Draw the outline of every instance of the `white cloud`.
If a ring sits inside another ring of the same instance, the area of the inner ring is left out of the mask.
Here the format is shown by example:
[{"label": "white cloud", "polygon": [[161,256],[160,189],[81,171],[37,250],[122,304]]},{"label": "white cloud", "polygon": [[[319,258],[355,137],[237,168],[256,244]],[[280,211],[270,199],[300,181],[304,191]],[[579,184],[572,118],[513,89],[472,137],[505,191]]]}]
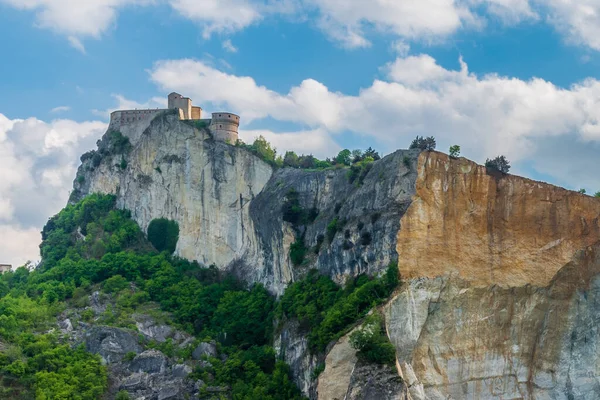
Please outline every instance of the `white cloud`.
[{"label": "white cloud", "polygon": [[547,19],[572,42],[579,44],[584,45],[596,50],[600,50],[600,0],[536,0],[541,6],[546,8],[548,13]]},{"label": "white cloud", "polygon": [[347,47],[364,47],[370,44],[366,32],[373,28],[379,32],[390,33],[396,36],[408,39],[433,40],[452,34],[462,27],[475,24],[478,18],[465,6],[453,0],[399,0],[395,1],[383,0],[373,0],[367,3],[362,0],[304,0],[305,5],[313,7],[317,10],[320,16],[318,26],[332,38]]},{"label": "white cloud", "polygon": [[154,97],[145,102],[141,103],[126,98],[120,94],[112,94],[112,97],[116,100],[117,104],[113,107],[106,110],[92,110],[92,113],[98,116],[108,119],[110,115],[113,111],[120,110],[150,109],[161,108],[167,108],[167,101],[166,97]]},{"label": "white cloud", "polygon": [[0,0],[0,4],[6,4],[15,8],[35,12],[36,26],[65,35],[72,46],[84,54],[83,38],[99,38],[114,25],[119,11],[127,6],[158,5],[166,3],[182,16],[199,24],[206,39],[214,34],[224,34],[239,31],[270,17],[288,16],[295,21],[315,21],[316,26],[334,41],[348,48],[370,47],[370,37],[377,33],[386,35],[392,40],[436,42],[465,29],[481,29],[489,19],[498,18],[508,25],[526,22],[546,21],[552,24],[572,42],[600,51],[600,0],[371,0],[367,2],[360,0],[87,0],[83,1],[63,0]]},{"label": "white cloud", "polygon": [[106,124],[101,122],[86,122],[80,123],[68,120],[56,120],[48,123],[35,118],[11,120],[0,113],[0,177],[0,235],[3,239],[0,245],[0,263],[7,262],[18,266],[27,260],[38,260],[39,232],[49,217],[59,211],[66,204],[81,154],[94,147],[94,142],[105,132]]},{"label": "white cloud", "polygon": [[232,53],[236,53],[238,50],[232,43],[230,39],[226,39],[228,40],[223,41],[222,45],[223,49],[227,51]]},{"label": "white cloud", "polygon": [[81,41],[81,40],[76,37],[72,36],[70,36],[69,35],[68,40],[71,46],[83,54],[87,54],[86,53],[85,47]]},{"label": "white cloud", "polygon": [[331,137],[327,131],[323,129],[315,129],[317,130],[293,132],[275,132],[268,130],[239,130],[240,138],[247,143],[252,143],[257,137],[262,136],[276,148],[279,154],[283,155],[287,151],[294,151],[298,154],[312,155],[322,159],[335,155],[341,148]]},{"label": "white cloud", "polygon": [[59,106],[54,108],[50,111],[53,113],[59,113],[66,112],[71,110],[71,107],[69,106]]},{"label": "white cloud", "polygon": [[0,0],[4,3],[19,9],[35,11],[37,25],[42,28],[47,28],[60,33],[76,37],[84,36],[98,38],[115,22],[117,9],[124,6],[138,4],[147,4],[148,0],[87,0],[83,1],[63,0]]},{"label": "white cloud", "polygon": [[224,33],[238,31],[262,19],[262,15],[260,9],[260,3],[247,0],[170,0],[171,6],[183,16],[202,24],[203,28],[203,35],[206,39],[214,33]]},{"label": "white cloud", "polygon": [[[228,74],[199,61],[189,60],[174,60],[158,62],[151,72],[151,79],[164,91],[181,91],[192,97],[197,105],[207,103],[242,115],[242,124],[266,117],[307,126],[321,135],[351,132],[363,136],[371,136],[389,151],[405,147],[415,135],[435,135],[442,150],[453,144],[460,144],[465,155],[481,162],[487,157],[504,154],[515,163],[517,171],[529,162],[538,167],[542,173],[555,177],[557,183],[565,183],[573,177],[567,174],[568,166],[539,162],[544,158],[542,142],[561,141],[561,151],[577,158],[590,143],[600,143],[600,82],[592,78],[564,90],[543,79],[523,80],[491,74],[479,76],[469,72],[467,64],[461,60],[459,70],[445,69],[427,54],[396,59],[381,69],[387,73],[387,80],[377,80],[354,96],[331,91],[321,83],[309,78],[291,88],[288,93],[278,93],[256,83],[251,77]],[[595,183],[600,188],[600,180],[592,170],[578,175],[580,182]],[[293,142],[279,139],[282,147]],[[592,166],[596,160],[588,159]]]}]

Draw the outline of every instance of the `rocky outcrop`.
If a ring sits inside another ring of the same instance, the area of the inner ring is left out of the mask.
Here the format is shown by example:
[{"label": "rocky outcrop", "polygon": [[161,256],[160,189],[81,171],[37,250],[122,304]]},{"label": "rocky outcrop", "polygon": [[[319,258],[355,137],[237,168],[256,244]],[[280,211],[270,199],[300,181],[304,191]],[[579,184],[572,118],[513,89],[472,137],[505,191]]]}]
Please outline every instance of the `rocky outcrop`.
[{"label": "rocky outcrop", "polygon": [[600,393],[598,364],[600,360],[597,313],[600,309],[599,287],[600,283],[600,246],[594,246],[577,253],[574,259],[560,270],[547,287],[524,286],[511,288],[494,287],[481,287],[458,277],[411,280],[387,306],[386,315],[388,335],[397,348],[398,363],[413,399],[471,398],[486,399],[520,398],[527,399],[596,399]]},{"label": "rocky outcrop", "polygon": [[350,335],[354,330],[338,340],[331,348],[325,360],[325,369],[318,378],[317,395],[318,400],[408,400],[409,397],[406,386],[395,368],[388,365],[380,365],[369,363],[357,357],[357,352],[350,344]]},{"label": "rocky outcrop", "polygon": [[502,285],[506,287],[518,287],[528,284],[546,286],[560,269],[573,257],[574,253],[600,240],[600,200],[547,184],[511,175],[496,175],[488,173],[485,168],[463,158],[454,160],[443,154],[435,152],[423,152],[419,158],[415,199],[401,222],[403,228],[399,231],[397,246],[401,274],[404,278],[440,276],[456,272],[464,279],[479,285]]}]

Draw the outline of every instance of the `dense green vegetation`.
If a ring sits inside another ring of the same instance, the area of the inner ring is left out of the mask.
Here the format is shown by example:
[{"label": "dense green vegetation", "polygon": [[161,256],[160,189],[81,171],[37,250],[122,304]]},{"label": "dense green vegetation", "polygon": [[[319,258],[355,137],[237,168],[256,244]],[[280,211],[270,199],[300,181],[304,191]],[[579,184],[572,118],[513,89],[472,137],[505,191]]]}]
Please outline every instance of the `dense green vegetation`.
[{"label": "dense green vegetation", "polygon": [[[340,337],[354,323],[389,295],[398,282],[397,268],[391,265],[387,274],[380,278],[357,277],[341,289],[330,279],[311,272],[305,279],[290,286],[279,303],[260,285],[247,286],[231,276],[221,272],[214,266],[203,268],[197,263],[171,256],[167,243],[176,243],[173,225],[170,221],[158,223],[157,235],[173,239],[163,241],[167,251],[157,252],[164,246],[149,243],[136,223],[131,220],[129,212],[115,209],[115,196],[91,195],[75,205],[70,205],[49,220],[42,232],[42,262],[35,270],[25,267],[0,275],[0,398],[34,398],[97,399],[107,388],[107,372],[97,356],[88,353],[81,348],[72,348],[59,333],[51,333],[59,314],[68,307],[85,307],[90,293],[98,289],[115,300],[105,313],[95,317],[90,308],[81,313],[81,320],[115,326],[135,328],[132,314],[141,310],[160,310],[170,313],[173,324],[203,340],[218,340],[220,353],[227,355],[226,362],[215,358],[208,367],[196,369],[192,375],[214,386],[228,386],[234,399],[301,399],[300,392],[292,382],[288,366],[277,360],[272,345],[275,319],[297,318],[308,333],[310,346],[315,351],[323,351],[330,341]],[[190,357],[189,351],[167,342],[161,344],[145,343],[149,347],[158,348],[170,357]]]},{"label": "dense green vegetation", "polygon": [[314,170],[319,170],[331,168],[338,168],[347,167],[365,160],[377,161],[381,158],[377,151],[370,147],[364,151],[358,149],[351,151],[348,149],[341,150],[335,157],[320,160],[312,155],[298,155],[292,151],[288,151],[282,156],[277,154],[277,149],[270,144],[263,136],[258,136],[252,144],[247,144],[240,140],[237,141],[236,146],[244,148],[255,154],[266,162],[276,167],[284,167]]},{"label": "dense green vegetation", "polygon": [[338,286],[329,278],[319,275],[317,271],[310,271],[306,278],[290,285],[282,297],[278,309],[279,317],[297,318],[302,329],[308,333],[309,346],[313,352],[323,351],[329,343],[345,334],[350,326],[365,315],[370,309],[384,301],[398,285],[398,274],[397,266],[392,263],[382,278],[370,278],[366,276],[360,276],[349,281],[343,289]]},{"label": "dense green vegetation", "polygon": [[359,351],[357,354],[359,358],[369,362],[381,364],[393,364],[395,361],[395,348],[385,332],[382,316],[376,312],[366,318],[362,326],[350,334],[350,343],[352,347]]},{"label": "dense green vegetation", "polygon": [[148,239],[158,251],[166,251],[170,254],[174,253],[179,237],[179,227],[177,222],[163,218],[152,220],[149,225],[147,235]]}]

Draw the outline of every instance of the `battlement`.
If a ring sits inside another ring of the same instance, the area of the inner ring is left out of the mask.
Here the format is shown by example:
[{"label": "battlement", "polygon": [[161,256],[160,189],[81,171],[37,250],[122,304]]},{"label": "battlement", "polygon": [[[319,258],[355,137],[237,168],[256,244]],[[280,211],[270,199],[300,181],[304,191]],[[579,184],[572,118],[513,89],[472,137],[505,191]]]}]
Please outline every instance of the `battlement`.
[{"label": "battlement", "polygon": [[[191,99],[183,96],[173,91],[168,97],[168,109],[160,109],[120,110],[111,113],[110,125],[110,129],[118,130],[134,142],[150,124],[151,121],[160,113],[177,108],[180,120],[202,120],[202,108],[198,106],[193,106]],[[237,142],[240,116],[227,112],[212,113],[212,118],[209,123],[209,128],[215,139],[232,143]]]}]

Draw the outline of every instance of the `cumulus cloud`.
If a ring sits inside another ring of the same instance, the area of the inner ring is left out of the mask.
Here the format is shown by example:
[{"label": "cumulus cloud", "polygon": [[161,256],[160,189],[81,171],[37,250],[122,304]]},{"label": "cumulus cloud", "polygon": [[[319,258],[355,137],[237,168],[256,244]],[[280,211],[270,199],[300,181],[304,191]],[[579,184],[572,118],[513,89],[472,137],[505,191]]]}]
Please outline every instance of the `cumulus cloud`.
[{"label": "cumulus cloud", "polygon": [[341,150],[341,147],[334,141],[326,130],[322,129],[293,132],[275,132],[268,130],[240,130],[239,134],[241,139],[248,143],[252,143],[257,137],[262,136],[276,148],[279,154],[283,155],[287,151],[294,151],[298,154],[311,154],[316,157],[323,159],[334,155]]},{"label": "cumulus cloud", "polygon": [[79,156],[84,152],[94,147],[94,142],[105,132],[106,124],[101,122],[86,122],[80,123],[68,120],[57,120],[50,122],[45,122],[35,118],[12,120],[0,113],[0,177],[0,235],[3,239],[0,245],[0,263],[7,262],[18,266],[26,261],[39,259],[38,246],[40,239],[39,233],[47,218],[60,210],[66,203],[79,161]]},{"label": "cumulus cloud", "polygon": [[488,19],[499,19],[508,25],[526,22],[546,21],[552,24],[572,42],[600,50],[600,0],[372,0],[366,3],[362,0],[89,0],[83,1],[61,0],[0,0],[0,2],[19,9],[32,11],[35,15],[37,26],[65,35],[74,48],[84,53],[83,38],[99,38],[115,23],[119,11],[127,6],[168,4],[181,16],[197,23],[201,28],[205,39],[214,34],[225,34],[239,31],[270,17],[288,16],[297,21],[315,21],[315,25],[334,41],[350,49],[370,46],[370,36],[377,32],[400,40],[432,42],[444,39],[460,30],[484,27]]},{"label": "cumulus cloud", "polygon": [[[600,143],[600,81],[589,79],[565,89],[542,79],[523,80],[491,74],[480,76],[469,72],[467,63],[459,59],[460,67],[455,70],[443,68],[428,54],[397,59],[382,67],[387,79],[377,80],[354,96],[330,91],[324,84],[309,78],[292,87],[288,93],[278,93],[256,83],[251,77],[228,74],[202,62],[187,59],[157,62],[151,72],[151,79],[164,91],[186,91],[198,104],[209,103],[240,114],[244,123],[265,118],[304,125],[325,138],[345,132],[371,137],[389,151],[406,146],[415,135],[435,135],[442,150],[453,144],[460,144],[465,155],[480,162],[498,154],[504,154],[515,163],[517,172],[532,164],[539,172],[556,178],[555,183],[568,184],[565,166],[541,161],[546,151],[542,144],[560,141],[560,150],[577,159],[591,143]],[[592,170],[578,175],[578,179],[600,187],[600,180]],[[279,139],[282,147],[294,142]],[[591,158],[586,161],[592,166],[596,161]]]},{"label": "cumulus cloud", "polygon": [[[130,5],[141,4],[147,4],[151,0],[87,0],[83,1],[61,0],[0,0],[0,3],[4,3],[19,9],[28,10],[35,12],[37,26],[55,31],[73,38],[86,37],[98,38],[115,22],[118,8]],[[70,39],[73,46],[78,47],[77,43]]]}]

